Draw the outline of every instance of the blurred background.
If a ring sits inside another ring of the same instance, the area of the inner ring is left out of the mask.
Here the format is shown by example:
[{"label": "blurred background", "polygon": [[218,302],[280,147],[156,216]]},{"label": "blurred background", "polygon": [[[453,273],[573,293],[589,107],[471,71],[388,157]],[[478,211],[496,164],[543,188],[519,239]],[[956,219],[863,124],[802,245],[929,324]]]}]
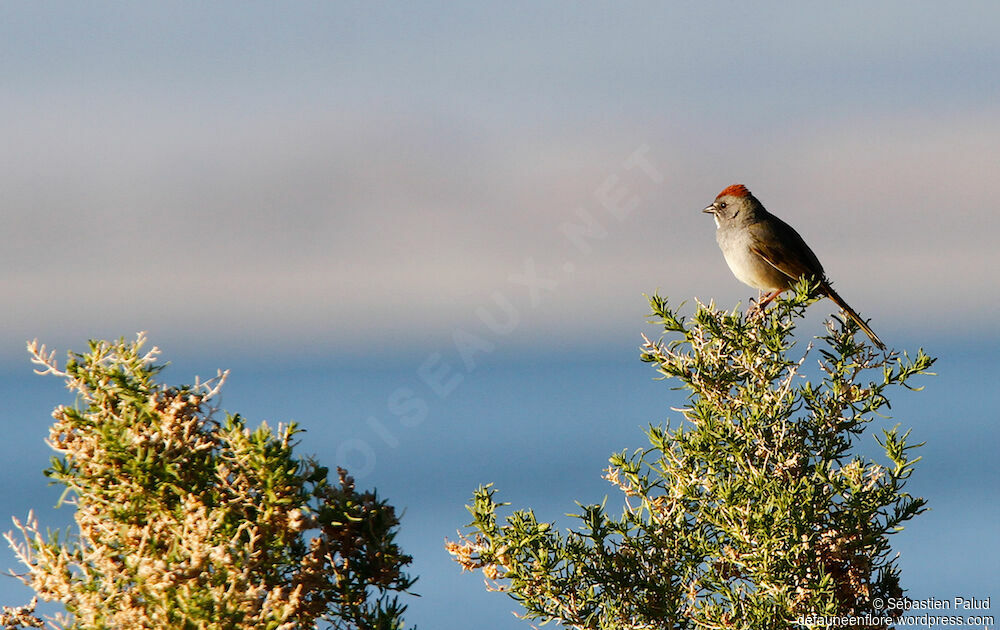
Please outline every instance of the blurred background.
[{"label": "blurred background", "polygon": [[[576,503],[620,500],[599,477],[612,451],[644,446],[643,426],[665,422],[683,399],[637,358],[649,308],[643,292],[734,307],[756,293],[734,280],[714,242],[714,223],[699,211],[730,183],[743,183],[809,241],[840,291],[891,347],[940,357],[924,392],[894,392],[892,418],[873,422],[872,432],[899,422],[927,445],[909,490],[932,507],[893,539],[911,598],[1000,597],[997,488],[998,394],[994,372],[1000,341],[996,191],[1000,161],[1000,6],[990,2],[807,5],[716,3],[544,3],[89,3],[39,2],[0,4],[0,217],[0,280],[6,312],[0,324],[1,519],[37,510],[43,526],[64,527],[72,518],[41,474],[51,453],[44,443],[53,406],[73,402],[59,380],[33,375],[24,344],[35,337],[60,351],[85,349],[88,338],[118,338],[145,329],[171,365],[162,378],[176,385],[232,369],[221,406],[254,422],[298,421],[306,430],[301,449],[329,465],[343,465],[403,511],[400,540],[420,577],[407,619],[423,628],[527,628],[514,601],[484,590],[480,575],[461,574],[442,547],[470,519],[463,506],[478,485],[495,481],[502,499],[568,526]],[[21,605],[31,593],[12,578],[0,578],[0,604]],[[834,307],[818,303],[799,331],[805,345]],[[403,415],[399,401],[418,399],[427,413]],[[1,550],[2,568],[18,569],[12,552]]]}]

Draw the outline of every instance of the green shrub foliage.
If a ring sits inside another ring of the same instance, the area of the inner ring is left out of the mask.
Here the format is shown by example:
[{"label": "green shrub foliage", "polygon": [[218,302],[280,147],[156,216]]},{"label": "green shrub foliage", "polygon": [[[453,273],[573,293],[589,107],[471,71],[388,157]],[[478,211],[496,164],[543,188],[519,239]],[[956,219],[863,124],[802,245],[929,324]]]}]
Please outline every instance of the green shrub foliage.
[{"label": "green shrub foliage", "polygon": [[[343,469],[331,483],[327,470],[312,459],[294,455],[296,424],[250,429],[239,415],[227,415],[219,422],[210,403],[225,379],[225,372],[205,383],[176,387],[157,384],[157,348],[143,353],[144,336],[133,341],[93,341],[87,354],[73,354],[62,371],[51,354],[34,342],[28,346],[41,372],[61,376],[78,395],[77,405],[57,407],[47,443],[58,453],[46,475],[65,487],[64,500],[75,507],[75,529],[43,535],[34,517],[16,523],[23,536],[6,536],[28,569],[22,578],[42,599],[61,602],[67,611],[52,622],[56,627],[79,629],[296,629],[323,626],[341,629],[396,629],[402,627],[400,594],[415,581],[402,572],[411,559],[394,542],[399,523],[393,508],[373,492],[360,492]],[[5,610],[4,624],[31,625],[37,621],[29,608]]]},{"label": "green shrub foliage", "polygon": [[[793,359],[793,329],[813,300],[809,285],[801,284],[796,296],[778,301],[767,313],[723,311],[699,303],[691,319],[684,318],[660,296],[650,298],[655,323],[663,328],[663,338],[643,344],[641,359],[654,367],[665,381],[688,394],[686,404],[673,410],[678,419],[648,429],[649,447],[613,455],[604,476],[624,497],[621,514],[611,514],[606,505],[580,505],[577,528],[563,533],[551,523],[538,522],[532,510],[519,510],[502,517],[493,486],[479,487],[469,508],[474,521],[447,549],[464,569],[482,569],[489,589],[505,592],[522,604],[524,617],[585,629],[797,628],[796,619],[809,614],[883,617],[874,599],[902,597],[898,568],[888,538],[924,508],[924,501],[903,490],[916,462],[906,436],[895,428],[879,430],[884,459],[879,463],[856,453],[858,438],[890,403],[886,393],[895,385],[911,388],[910,378],[928,371],[934,361],[921,351],[915,356],[876,353],[852,323],[828,322],[826,333]],[[817,378],[811,381],[801,376],[808,358],[818,359]]]}]

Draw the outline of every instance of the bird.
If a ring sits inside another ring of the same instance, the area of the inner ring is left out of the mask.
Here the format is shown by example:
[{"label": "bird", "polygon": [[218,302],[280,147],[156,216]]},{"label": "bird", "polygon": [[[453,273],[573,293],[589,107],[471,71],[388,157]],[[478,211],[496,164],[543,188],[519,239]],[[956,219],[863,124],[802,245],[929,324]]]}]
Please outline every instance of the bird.
[{"label": "bird", "polygon": [[862,329],[880,350],[885,350],[885,345],[867,323],[832,287],[819,260],[795,229],[766,210],[760,201],[743,184],[734,184],[722,190],[711,204],[702,211],[713,216],[717,227],[716,239],[729,267],[738,280],[768,294],[756,306],[761,309],[782,292],[791,288],[803,276],[819,283],[818,291],[833,302]]}]

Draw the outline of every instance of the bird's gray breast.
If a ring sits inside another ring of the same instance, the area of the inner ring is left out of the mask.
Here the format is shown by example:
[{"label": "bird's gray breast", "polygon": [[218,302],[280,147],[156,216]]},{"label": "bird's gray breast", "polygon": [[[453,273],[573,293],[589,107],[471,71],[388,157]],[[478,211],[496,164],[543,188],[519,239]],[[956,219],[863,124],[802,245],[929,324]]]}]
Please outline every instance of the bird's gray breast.
[{"label": "bird's gray breast", "polygon": [[787,288],[789,281],[787,277],[751,249],[751,237],[747,229],[720,227],[716,234],[717,241],[729,267],[738,280],[756,289],[768,291]]}]

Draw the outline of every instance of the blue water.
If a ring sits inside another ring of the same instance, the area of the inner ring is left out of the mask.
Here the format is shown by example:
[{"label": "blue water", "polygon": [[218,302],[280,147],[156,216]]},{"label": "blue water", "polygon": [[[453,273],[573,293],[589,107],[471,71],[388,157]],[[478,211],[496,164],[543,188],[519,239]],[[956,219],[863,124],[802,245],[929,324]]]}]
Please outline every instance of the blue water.
[{"label": "blue water", "polygon": [[[512,616],[518,605],[504,595],[485,592],[480,574],[462,574],[441,546],[470,520],[464,506],[476,486],[494,481],[502,499],[520,507],[533,507],[540,518],[572,523],[562,515],[576,510],[575,502],[598,502],[610,493],[609,508],[616,510],[619,498],[599,476],[612,452],[644,446],[643,426],[676,416],[668,409],[683,401],[666,382],[653,381],[653,369],[639,362],[635,348],[528,350],[479,357],[471,370],[454,354],[443,353],[440,362],[428,361],[428,353],[362,360],[296,362],[277,356],[233,363],[221,404],[252,422],[296,420],[306,429],[300,449],[329,465],[343,463],[363,475],[358,486],[376,489],[403,511],[400,543],[414,558],[412,573],[420,575],[406,620],[425,628],[465,630],[473,619],[497,629],[530,627]],[[999,343],[940,342],[928,349],[940,359],[923,392],[893,391],[893,419],[875,422],[873,428],[897,423],[913,428],[912,441],[927,441],[909,490],[928,499],[931,510],[915,519],[892,542],[900,556],[903,584],[913,598],[991,597],[996,611],[1000,588],[996,568],[1000,563],[997,451],[1000,392],[993,376]],[[0,515],[23,515],[33,506],[45,525],[62,526],[70,517],[69,509],[51,510],[59,494],[41,475],[50,454],[43,442],[54,404],[69,402],[68,393],[55,378],[32,375],[27,362],[2,368],[0,419],[6,436],[0,445],[4,466]],[[170,383],[191,382],[193,374],[210,375],[218,365],[210,358],[165,357],[173,362],[162,377]],[[30,599],[30,592],[10,578],[0,579],[0,604],[15,605]],[[13,555],[4,548],[3,567],[17,568]]]}]

